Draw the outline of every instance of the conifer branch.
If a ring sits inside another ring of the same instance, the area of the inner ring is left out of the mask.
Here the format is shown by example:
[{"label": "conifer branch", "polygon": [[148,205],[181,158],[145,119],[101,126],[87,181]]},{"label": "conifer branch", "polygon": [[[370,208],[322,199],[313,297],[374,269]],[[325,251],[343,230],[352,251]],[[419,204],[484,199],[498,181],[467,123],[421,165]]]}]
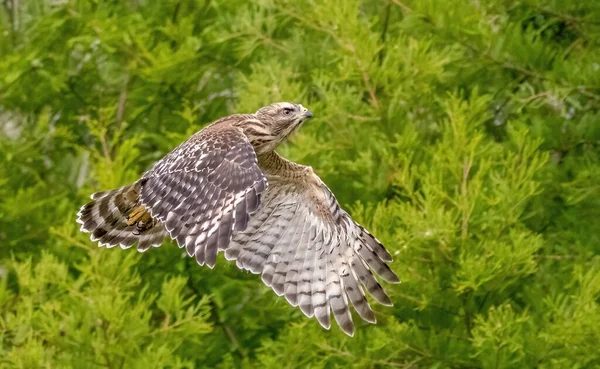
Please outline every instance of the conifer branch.
[{"label": "conifer branch", "polygon": [[468,235],[468,223],[470,212],[468,205],[468,183],[469,173],[473,163],[472,157],[464,160],[463,165],[463,170],[461,184],[461,193],[463,205],[462,213],[461,236],[462,240],[466,240]]},{"label": "conifer branch", "polygon": [[470,301],[472,297],[472,291],[470,290],[461,296],[464,313],[463,318],[466,331],[469,338],[473,337],[472,331],[473,327],[473,318],[471,309],[469,305]]},{"label": "conifer branch", "polygon": [[[219,307],[212,298],[209,298],[209,304],[211,307],[211,319],[214,325],[220,327],[227,338],[231,344],[231,349],[236,355],[239,359],[243,360],[246,356],[246,354],[239,342],[235,333],[229,324],[222,322],[219,313]],[[186,283],[189,288],[193,291],[196,296],[201,296],[203,295],[196,287],[191,278],[188,278]],[[190,268],[190,264],[193,263],[192,267],[196,266],[193,259],[187,259],[185,265],[186,270],[188,270],[191,276],[192,271]]]},{"label": "conifer branch", "polygon": [[405,12],[410,13],[412,12],[412,9],[403,3],[399,0],[390,0],[391,3],[393,3],[399,7]]},{"label": "conifer branch", "polygon": [[451,33],[446,32],[429,19],[426,21],[435,30],[438,35],[443,35],[450,38],[455,42],[472,51],[474,55],[478,56],[484,60],[487,60],[504,69],[516,72],[523,76],[533,78],[542,81],[548,81],[563,87],[578,91],[583,95],[593,98],[595,100],[600,100],[600,95],[591,91],[596,90],[600,90],[600,86],[576,86],[578,87],[571,86],[563,80],[555,80],[543,74],[523,66],[517,65],[509,61],[497,59],[488,52],[480,50],[479,48],[461,39],[457,36]]},{"label": "conifer branch", "polygon": [[391,3],[388,3],[386,7],[385,8],[385,14],[380,38],[382,47],[379,53],[379,65],[381,66],[384,60],[385,52],[386,41],[386,37],[389,25],[390,16],[391,10]]},{"label": "conifer branch", "polygon": [[546,7],[538,6],[534,7],[539,11],[553,16],[563,20],[567,22],[572,25],[578,26],[580,24],[585,24],[600,25],[600,20],[589,19],[580,17],[573,16],[567,13],[562,13],[554,11]]},{"label": "conifer branch", "polygon": [[322,26],[309,21],[304,17],[302,17],[282,7],[281,6],[278,10],[290,17],[295,19],[300,22],[313,29],[327,34],[332,37],[341,48],[349,53],[353,58],[361,75],[364,84],[367,90],[371,104],[378,112],[380,108],[380,105],[376,95],[375,89],[371,82],[371,80],[365,65],[357,53],[355,45],[352,40],[343,40],[333,29]]},{"label": "conifer branch", "polygon": [[129,73],[127,73],[120,93],[116,111],[116,120],[117,126],[116,130],[119,131],[121,123],[123,119],[128,92],[129,77]]}]

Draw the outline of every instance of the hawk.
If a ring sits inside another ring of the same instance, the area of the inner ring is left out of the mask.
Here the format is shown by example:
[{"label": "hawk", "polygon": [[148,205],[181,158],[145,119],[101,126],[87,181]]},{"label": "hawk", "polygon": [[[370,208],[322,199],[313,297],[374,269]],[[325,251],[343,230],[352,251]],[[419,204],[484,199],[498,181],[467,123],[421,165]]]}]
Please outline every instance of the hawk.
[{"label": "hawk", "polygon": [[92,194],[92,201],[82,207],[77,215],[77,222],[81,224],[81,231],[91,233],[91,240],[107,247],[120,245],[124,250],[137,243],[137,250],[142,252],[161,245],[166,236],[171,238],[201,265],[213,268],[219,251],[223,251],[226,259],[235,262],[238,267],[260,275],[263,282],[294,306],[298,306],[307,317],[315,317],[325,329],[331,328],[331,313],[342,330],[351,337],[355,332],[349,305],[366,321],[375,324],[376,318],[366,298],[365,289],[379,303],[392,306],[391,302],[372,272],[392,284],[400,281],[387,264],[393,259],[380,242],[341,208],[334,195],[311,168],[285,159],[273,150],[312,116],[311,111],[298,104],[280,102],[263,107],[253,114],[236,114],[219,119],[193,135],[159,161],[137,181],[121,188]]}]

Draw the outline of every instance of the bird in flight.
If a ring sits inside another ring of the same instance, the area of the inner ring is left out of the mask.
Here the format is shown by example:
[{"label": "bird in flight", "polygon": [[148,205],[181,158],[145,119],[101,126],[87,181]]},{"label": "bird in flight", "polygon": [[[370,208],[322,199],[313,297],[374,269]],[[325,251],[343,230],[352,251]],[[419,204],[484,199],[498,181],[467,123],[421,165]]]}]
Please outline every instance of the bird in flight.
[{"label": "bird in flight", "polygon": [[366,298],[365,289],[379,303],[392,306],[391,301],[372,272],[388,282],[397,283],[399,279],[387,264],[393,259],[380,242],[341,208],[334,195],[310,167],[287,160],[275,152],[276,147],[313,115],[300,104],[280,102],[263,107],[253,114],[237,114],[221,118],[196,133],[160,160],[136,182],[120,188],[92,194],[92,201],[83,206],[77,214],[77,221],[99,246],[129,248],[137,242],[137,249],[142,252],[161,245],[167,236],[171,238],[200,264],[214,268],[218,251],[223,251],[226,259],[235,262],[238,267],[260,275],[263,282],[294,306],[298,306],[307,317],[315,317],[325,329],[331,328],[331,313],[341,329],[351,337],[354,333],[350,304],[364,321],[375,323],[376,318]]}]

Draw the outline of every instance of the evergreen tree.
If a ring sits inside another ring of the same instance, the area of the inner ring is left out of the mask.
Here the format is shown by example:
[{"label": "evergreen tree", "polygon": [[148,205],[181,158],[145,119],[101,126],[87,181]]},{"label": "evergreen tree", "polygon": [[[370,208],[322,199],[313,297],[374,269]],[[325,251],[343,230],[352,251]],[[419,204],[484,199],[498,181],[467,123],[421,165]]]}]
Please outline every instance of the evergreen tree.
[{"label": "evergreen tree", "polygon": [[[600,368],[600,94],[600,2],[589,0],[472,0],[306,0],[212,1],[208,0],[126,1],[64,0],[4,0],[0,6],[0,367],[43,368],[343,367],[456,368]],[[280,100],[296,101],[310,108],[315,116],[280,151],[288,158],[313,167],[336,195],[341,204],[383,242],[395,258],[392,266],[403,283],[387,287],[395,307],[376,306],[378,325],[360,323],[354,338],[346,337],[337,327],[327,331],[279,298],[253,275],[241,271],[220,256],[214,270],[198,266],[171,242],[145,253],[99,248],[78,230],[74,215],[90,193],[126,184],[203,125],[227,114],[255,111],[260,106]]]}]

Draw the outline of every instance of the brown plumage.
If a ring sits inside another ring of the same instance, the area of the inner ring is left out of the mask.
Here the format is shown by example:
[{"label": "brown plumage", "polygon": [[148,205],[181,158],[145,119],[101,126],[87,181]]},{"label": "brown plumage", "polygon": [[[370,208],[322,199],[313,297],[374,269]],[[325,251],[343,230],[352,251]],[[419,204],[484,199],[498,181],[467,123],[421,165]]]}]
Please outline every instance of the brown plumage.
[{"label": "brown plumage", "polygon": [[121,188],[92,195],[93,201],[83,206],[77,216],[82,231],[91,233],[91,238],[102,246],[128,248],[137,242],[139,252],[160,245],[168,234],[201,265],[214,267],[218,251],[224,251],[226,259],[235,261],[238,267],[261,275],[263,282],[309,317],[315,317],[323,327],[329,329],[331,313],[345,334],[353,335],[354,327],[349,307],[353,305],[360,318],[375,324],[375,316],[365,296],[365,289],[379,304],[392,305],[390,300],[372,272],[389,282],[398,282],[398,278],[387,264],[393,259],[379,241],[349,216],[339,205],[333,194],[310,167],[291,162],[273,150],[313,114],[299,104],[277,103],[262,108],[254,114],[229,116],[220,119],[195,134],[158,162],[135,183]]}]

